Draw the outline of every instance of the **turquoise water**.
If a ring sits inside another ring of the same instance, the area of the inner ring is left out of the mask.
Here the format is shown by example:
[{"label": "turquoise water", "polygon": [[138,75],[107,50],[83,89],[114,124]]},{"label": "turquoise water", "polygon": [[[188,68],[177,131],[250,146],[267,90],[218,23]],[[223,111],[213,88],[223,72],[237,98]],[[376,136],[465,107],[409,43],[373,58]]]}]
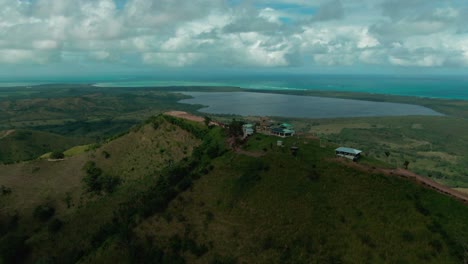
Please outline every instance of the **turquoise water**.
[{"label": "turquoise water", "polygon": [[446,77],[442,76],[434,77],[406,77],[384,76],[341,76],[319,75],[315,76],[291,75],[287,75],[281,76],[274,75],[270,76],[260,76],[224,78],[198,79],[183,81],[139,80],[116,82],[99,83],[98,86],[122,87],[163,86],[233,86],[252,89],[287,90],[309,90],[358,92],[407,96],[468,100],[468,77]]},{"label": "turquoise water", "polygon": [[[229,76],[201,77],[196,76],[170,77],[159,76],[158,78],[146,76],[147,77],[108,77],[99,78],[95,77],[86,79],[82,78],[76,79],[72,78],[50,79],[37,81],[37,83],[90,83],[99,86],[115,87],[188,86],[233,86],[252,89],[291,90],[306,90],[339,91],[358,92],[407,96],[468,100],[468,77],[460,76],[371,76],[356,75],[354,76],[338,75],[292,75],[264,74],[262,75],[253,75],[249,76],[243,75]],[[8,85],[3,85],[0,80],[0,86],[14,86],[15,82],[9,81],[3,81]],[[22,81],[30,86],[34,81]]]}]

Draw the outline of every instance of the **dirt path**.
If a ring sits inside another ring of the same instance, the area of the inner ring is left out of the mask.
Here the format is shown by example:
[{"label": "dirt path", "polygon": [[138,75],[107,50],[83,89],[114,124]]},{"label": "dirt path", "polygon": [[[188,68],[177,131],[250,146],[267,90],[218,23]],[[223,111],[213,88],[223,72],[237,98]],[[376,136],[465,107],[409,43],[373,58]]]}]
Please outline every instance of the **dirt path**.
[{"label": "dirt path", "polygon": [[450,196],[467,204],[468,204],[468,195],[456,190],[438,183],[434,181],[423,176],[419,175],[407,170],[401,168],[395,169],[369,168],[370,167],[357,163],[346,160],[342,158],[335,158],[334,160],[348,166],[356,168],[362,171],[371,172],[379,172],[384,174],[388,176],[395,176],[410,179],[428,188],[435,190],[440,193]]},{"label": "dirt path", "polygon": [[[168,111],[170,112],[166,112],[163,114],[167,115],[188,120],[203,123],[204,121],[204,117],[197,116],[183,111]],[[218,126],[219,124],[216,122],[211,121],[209,124],[210,125],[214,125]]]},{"label": "dirt path", "polygon": [[398,168],[400,169],[392,170],[382,170],[387,172],[387,174],[395,174],[395,175],[415,180],[419,183],[427,187],[435,190],[441,193],[451,196],[464,202],[464,203],[468,203],[468,195],[438,183],[434,181],[427,178],[404,169]]},{"label": "dirt path", "polygon": [[456,190],[460,192],[465,193],[468,197],[468,188],[453,188]]},{"label": "dirt path", "polygon": [[252,157],[256,157],[256,158],[264,156],[266,154],[259,152],[252,152],[244,150],[238,149],[234,151],[237,152],[235,153],[241,154]]},{"label": "dirt path", "polygon": [[2,139],[10,135],[16,131],[14,130],[7,130],[0,133],[0,139]]},{"label": "dirt path", "polygon": [[190,114],[186,112],[180,111],[168,111],[170,112],[165,112],[164,114],[175,117],[182,118],[184,119],[193,121],[198,122],[203,122],[204,120],[204,118]]}]

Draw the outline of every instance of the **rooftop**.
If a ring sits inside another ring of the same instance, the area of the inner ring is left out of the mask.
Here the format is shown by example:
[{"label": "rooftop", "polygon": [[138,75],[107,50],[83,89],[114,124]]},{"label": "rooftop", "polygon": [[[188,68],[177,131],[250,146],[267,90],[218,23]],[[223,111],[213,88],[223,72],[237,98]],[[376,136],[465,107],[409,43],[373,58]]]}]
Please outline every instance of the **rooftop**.
[{"label": "rooftop", "polygon": [[340,147],[336,149],[335,150],[335,151],[340,152],[350,153],[356,155],[362,153],[362,151],[360,150],[355,149],[351,148],[344,147]]}]

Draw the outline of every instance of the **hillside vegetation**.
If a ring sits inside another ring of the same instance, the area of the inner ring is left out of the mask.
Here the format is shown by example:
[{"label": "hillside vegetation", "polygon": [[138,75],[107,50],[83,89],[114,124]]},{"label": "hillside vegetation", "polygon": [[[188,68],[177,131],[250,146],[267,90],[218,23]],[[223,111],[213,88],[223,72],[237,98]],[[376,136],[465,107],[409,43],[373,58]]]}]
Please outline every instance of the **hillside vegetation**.
[{"label": "hillside vegetation", "polygon": [[[0,185],[2,189],[0,195],[0,235],[0,251],[5,262],[24,261],[35,263],[40,258],[35,253],[54,249],[55,245],[51,244],[49,248],[43,246],[44,240],[55,244],[56,237],[52,235],[60,229],[64,233],[70,226],[75,234],[67,234],[59,241],[70,250],[74,247],[71,237],[89,236],[101,224],[110,220],[121,202],[126,202],[133,195],[147,188],[145,181],[152,181],[158,178],[159,172],[171,162],[176,163],[189,156],[200,141],[196,136],[158,117],[147,122],[149,123],[134,128],[126,134],[111,140],[102,146],[95,145],[86,152],[69,157],[62,161],[37,160],[9,165],[0,165]],[[92,176],[87,168],[91,163],[95,169]],[[161,151],[161,147],[166,147],[165,151]]]},{"label": "hillside vegetation", "polygon": [[0,132],[0,163],[12,163],[21,161],[34,159],[47,152],[58,151],[63,151],[66,149],[76,145],[90,142],[90,139],[86,139],[78,137],[67,137],[47,132],[28,130],[8,130]]},{"label": "hillside vegetation", "polygon": [[[320,147],[318,140],[293,137],[284,140],[285,147],[276,146],[277,137],[254,135],[237,152],[226,147],[227,132],[219,127],[208,128],[202,124],[185,121],[167,116],[158,116],[125,134],[87,152],[70,157],[61,162],[36,161],[0,167],[0,185],[4,186],[1,202],[2,222],[0,248],[4,262],[49,263],[376,263],[458,263],[468,260],[468,207],[462,203],[406,180],[369,171],[358,170],[334,158],[333,146]],[[48,191],[40,195],[31,195],[46,186]],[[289,150],[292,145],[300,148],[296,155]],[[372,158],[367,157],[361,162],[377,164]]]},{"label": "hillside vegetation", "polygon": [[90,85],[74,85],[58,84],[56,85],[42,85],[33,87],[0,88],[0,163],[10,163],[34,159],[46,153],[54,151],[63,151],[76,145],[102,142],[107,138],[124,133],[133,126],[142,122],[151,116],[170,110],[176,105],[179,109],[194,110],[197,106],[178,104],[177,101],[187,97],[183,95],[166,91],[172,89],[126,88],[110,88],[94,87]]}]

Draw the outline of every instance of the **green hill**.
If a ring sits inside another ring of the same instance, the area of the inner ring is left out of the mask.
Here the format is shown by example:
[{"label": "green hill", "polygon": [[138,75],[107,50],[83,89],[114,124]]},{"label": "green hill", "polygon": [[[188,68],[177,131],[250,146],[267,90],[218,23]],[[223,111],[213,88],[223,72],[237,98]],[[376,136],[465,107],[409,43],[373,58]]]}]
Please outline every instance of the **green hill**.
[{"label": "green hill", "polygon": [[[255,135],[243,144],[242,151],[227,150],[225,131],[219,127],[208,129],[202,125],[165,116],[160,116],[150,120],[144,125],[91,151],[71,157],[60,163],[38,161],[0,167],[0,184],[12,190],[0,196],[2,208],[0,249],[5,262],[50,263],[364,263],[458,263],[468,260],[468,207],[460,202],[406,180],[373,172],[366,172],[336,161],[332,147],[321,148],[316,140],[301,138],[289,138],[284,140],[285,147],[276,147],[276,137]],[[50,187],[50,193],[35,202],[25,200],[39,183]],[[68,172],[45,179],[50,172],[45,169],[46,165],[68,167]],[[16,176],[36,167],[41,168],[19,180]],[[89,181],[97,184],[101,192],[89,192]],[[113,182],[114,176],[120,180],[114,189],[106,189],[107,183]],[[293,155],[288,147],[299,146],[298,155]],[[67,192],[72,198],[70,209],[66,204]],[[47,217],[51,211],[47,206],[55,208],[55,215]],[[25,179],[33,181],[26,186]]]},{"label": "green hill", "polygon": [[90,142],[87,139],[74,137],[66,137],[52,133],[29,130],[9,130],[0,132],[0,163],[10,163],[34,159],[47,152],[56,151],[62,151],[73,146]]}]

